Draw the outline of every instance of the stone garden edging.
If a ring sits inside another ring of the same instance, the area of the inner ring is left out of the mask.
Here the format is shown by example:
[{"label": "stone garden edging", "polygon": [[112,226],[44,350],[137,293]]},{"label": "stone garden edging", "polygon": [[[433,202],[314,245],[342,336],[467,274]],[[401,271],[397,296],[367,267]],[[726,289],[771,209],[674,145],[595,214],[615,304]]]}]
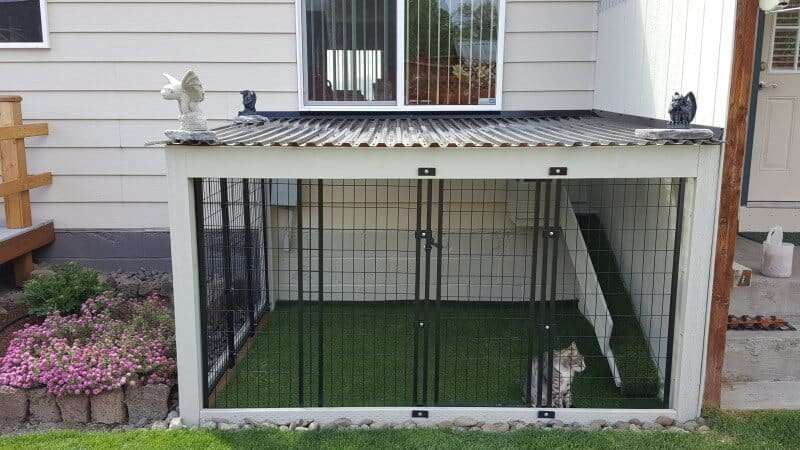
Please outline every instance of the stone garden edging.
[{"label": "stone garden edging", "polygon": [[150,385],[130,385],[94,396],[84,395],[71,395],[56,397],[48,393],[45,388],[22,389],[6,386],[0,386],[0,426],[9,427],[19,426],[25,424],[81,424],[94,423],[108,425],[127,423],[142,425],[163,419],[169,414],[170,400],[172,385],[164,384],[152,384]]},{"label": "stone garden edging", "polygon": [[[232,431],[256,429],[271,429],[289,432],[311,432],[323,429],[350,430],[410,429],[428,427],[468,432],[506,432],[527,429],[578,431],[589,431],[670,432],[681,433],[698,432],[702,433],[711,431],[703,417],[684,422],[678,422],[668,416],[660,416],[653,422],[644,422],[634,419],[628,422],[620,421],[612,423],[602,420],[597,420],[590,423],[565,423],[559,420],[527,422],[517,420],[486,423],[469,417],[464,417],[432,424],[424,424],[410,420],[402,422],[386,422],[367,419],[355,423],[348,418],[340,418],[328,423],[323,423],[310,420],[299,420],[291,422],[259,421],[246,420],[242,423],[233,423],[222,420],[204,420],[198,428],[209,430]],[[167,422],[153,424],[153,429],[176,429],[185,428],[179,417]]]}]

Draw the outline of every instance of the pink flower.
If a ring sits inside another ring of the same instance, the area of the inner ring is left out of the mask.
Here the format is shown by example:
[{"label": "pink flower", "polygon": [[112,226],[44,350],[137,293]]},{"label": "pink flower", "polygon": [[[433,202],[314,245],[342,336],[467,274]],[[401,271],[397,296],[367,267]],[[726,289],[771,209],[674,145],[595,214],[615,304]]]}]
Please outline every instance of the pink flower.
[{"label": "pink flower", "polygon": [[84,302],[79,313],[71,316],[50,315],[39,325],[30,325],[15,333],[4,356],[0,360],[0,384],[23,388],[44,386],[54,395],[77,394],[97,394],[114,389],[139,378],[154,382],[163,382],[174,377],[176,371],[173,316],[169,303],[156,295],[143,299],[127,299],[109,294],[105,294]]}]

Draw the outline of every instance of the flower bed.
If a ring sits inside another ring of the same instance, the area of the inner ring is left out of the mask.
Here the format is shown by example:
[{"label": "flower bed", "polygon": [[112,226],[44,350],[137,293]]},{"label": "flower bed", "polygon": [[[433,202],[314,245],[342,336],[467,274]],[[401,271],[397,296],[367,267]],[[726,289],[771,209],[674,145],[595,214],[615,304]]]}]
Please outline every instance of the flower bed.
[{"label": "flower bed", "polygon": [[[85,301],[78,314],[66,316],[51,314],[39,325],[28,326],[16,333],[0,363],[0,418],[16,421],[22,415],[22,421],[28,416],[28,406],[24,415],[19,411],[24,396],[32,414],[40,405],[51,406],[54,398],[64,421],[84,422],[89,420],[89,406],[104,417],[94,417],[95,421],[110,423],[122,422],[128,414],[133,422],[139,414],[130,410],[148,409],[132,406],[138,399],[126,400],[124,392],[140,389],[144,386],[170,386],[176,373],[173,313],[169,301],[157,295],[151,295],[142,299],[132,299],[109,293]],[[3,411],[3,400],[13,399],[17,412]],[[169,395],[170,388],[159,388],[164,397]],[[163,404],[159,411],[168,405],[166,397]],[[23,394],[20,390],[37,391]],[[47,416],[52,420],[52,413]]]}]

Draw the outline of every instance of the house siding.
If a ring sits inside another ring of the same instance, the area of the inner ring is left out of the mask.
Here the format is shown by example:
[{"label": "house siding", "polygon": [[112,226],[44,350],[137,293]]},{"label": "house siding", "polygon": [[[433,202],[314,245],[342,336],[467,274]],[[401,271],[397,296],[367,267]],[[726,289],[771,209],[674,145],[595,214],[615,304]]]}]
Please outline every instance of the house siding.
[{"label": "house siding", "polygon": [[[144,148],[145,141],[160,138],[163,130],[175,125],[176,104],[162,100],[156,91],[164,84],[161,72],[181,73],[188,67],[197,68],[208,92],[203,106],[213,126],[233,117],[241,107],[240,89],[256,90],[259,110],[297,110],[298,106],[294,0],[142,1],[50,0],[48,6],[51,49],[0,49],[0,90],[24,96],[23,111],[26,121],[47,121],[50,125],[50,136],[27,139],[30,171],[53,171],[53,186],[32,191],[33,213],[36,220],[54,218],[58,229],[166,229],[167,224],[164,150]],[[504,109],[587,109],[593,107],[596,49],[597,1],[508,0],[506,13]]]},{"label": "house siding", "polygon": [[695,123],[720,127],[726,125],[732,58],[736,0],[602,0],[599,5],[598,50],[595,89],[595,108],[627,114],[667,119],[671,95],[675,92],[685,93],[691,91],[696,94],[699,106]]}]

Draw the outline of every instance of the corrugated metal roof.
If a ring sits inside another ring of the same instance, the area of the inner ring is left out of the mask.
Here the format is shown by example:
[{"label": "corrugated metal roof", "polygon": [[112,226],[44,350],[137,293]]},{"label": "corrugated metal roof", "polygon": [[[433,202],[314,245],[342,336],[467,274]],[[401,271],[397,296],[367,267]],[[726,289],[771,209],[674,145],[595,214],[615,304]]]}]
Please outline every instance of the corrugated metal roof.
[{"label": "corrugated metal roof", "polygon": [[526,147],[625,146],[693,144],[717,144],[717,140],[691,141],[648,141],[635,137],[635,128],[646,128],[643,123],[616,117],[601,117],[596,115],[548,117],[461,116],[374,116],[331,116],[306,116],[270,119],[264,124],[248,124],[236,123],[215,129],[219,145],[351,147]]}]

